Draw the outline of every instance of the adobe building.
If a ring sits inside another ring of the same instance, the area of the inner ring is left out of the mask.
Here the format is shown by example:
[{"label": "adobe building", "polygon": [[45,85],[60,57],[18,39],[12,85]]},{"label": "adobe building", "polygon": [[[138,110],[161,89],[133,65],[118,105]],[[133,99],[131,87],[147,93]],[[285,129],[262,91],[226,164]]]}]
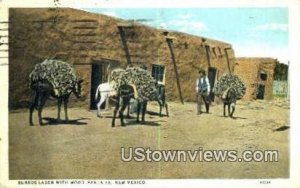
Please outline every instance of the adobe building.
[{"label": "adobe building", "polygon": [[264,99],[268,100],[272,99],[273,84],[274,76],[274,72],[276,65],[277,60],[272,58],[261,58],[257,57],[259,58],[236,58],[235,68],[234,72],[242,79],[246,86],[246,95],[242,98],[246,100],[257,99]]},{"label": "adobe building", "polygon": [[[73,65],[79,77],[84,79],[82,93],[81,106],[91,109],[95,108],[96,102],[94,96],[98,84],[108,81],[109,72],[116,67],[125,67],[129,65],[138,66],[145,65],[154,78],[165,83],[168,100],[196,101],[195,86],[199,68],[207,70],[212,86],[219,77],[225,73],[233,72],[235,64],[235,55],[231,45],[223,42],[173,31],[165,31],[154,28],[132,21],[127,21],[99,14],[91,13],[80,10],[65,8],[61,9],[43,8],[28,9],[14,8],[9,11],[9,43],[10,47],[9,56],[9,108],[27,107],[31,92],[28,81],[29,75],[35,65],[47,58],[55,58],[63,60]],[[71,104],[80,104],[71,102]]]}]

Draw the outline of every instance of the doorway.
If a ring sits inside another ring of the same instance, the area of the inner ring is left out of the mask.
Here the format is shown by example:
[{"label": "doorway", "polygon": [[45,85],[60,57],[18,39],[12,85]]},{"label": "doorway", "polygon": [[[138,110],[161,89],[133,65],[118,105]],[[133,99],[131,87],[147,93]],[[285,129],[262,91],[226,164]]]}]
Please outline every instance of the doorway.
[{"label": "doorway", "polygon": [[[96,99],[95,98],[96,91],[99,84],[104,82],[103,81],[102,79],[103,75],[102,73],[103,68],[102,64],[94,63],[92,63],[91,80],[90,104],[90,109],[93,110],[97,109],[97,104],[98,100]],[[104,106],[105,107],[100,107],[102,108],[106,107]]]},{"label": "doorway", "polygon": [[257,97],[255,98],[259,99],[263,99],[262,100],[264,99],[265,91],[265,85],[260,84],[258,87]]},{"label": "doorway", "polygon": [[[216,78],[217,69],[212,67],[209,67],[208,70],[208,77],[211,88],[211,91],[213,90]],[[211,101],[214,101],[215,96],[213,92],[211,92],[210,93],[210,97]]]},{"label": "doorway", "polygon": [[[90,99],[90,109],[93,110],[97,109],[97,104],[99,100],[99,98],[95,100],[95,96],[97,88],[99,85],[99,84],[103,83],[108,82],[109,74],[110,76],[110,71],[118,67],[119,67],[119,62],[114,60],[101,58],[102,59],[95,60],[93,59],[91,63],[91,80]],[[107,102],[106,102],[101,105],[101,109],[105,109],[108,101],[107,99]]]}]

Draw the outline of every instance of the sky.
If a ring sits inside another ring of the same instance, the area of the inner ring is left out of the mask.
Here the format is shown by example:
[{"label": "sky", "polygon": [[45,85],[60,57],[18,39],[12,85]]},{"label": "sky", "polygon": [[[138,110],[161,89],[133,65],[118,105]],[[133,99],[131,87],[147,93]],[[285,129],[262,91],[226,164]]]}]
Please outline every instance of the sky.
[{"label": "sky", "polygon": [[90,12],[99,13],[127,20],[135,20],[144,24],[157,28],[178,31],[209,38],[219,40],[230,43],[234,47],[236,57],[270,57],[278,59],[281,62],[286,63],[289,61],[288,52],[288,8],[273,8],[267,7],[269,8],[160,8],[128,8],[86,9],[85,10]]}]

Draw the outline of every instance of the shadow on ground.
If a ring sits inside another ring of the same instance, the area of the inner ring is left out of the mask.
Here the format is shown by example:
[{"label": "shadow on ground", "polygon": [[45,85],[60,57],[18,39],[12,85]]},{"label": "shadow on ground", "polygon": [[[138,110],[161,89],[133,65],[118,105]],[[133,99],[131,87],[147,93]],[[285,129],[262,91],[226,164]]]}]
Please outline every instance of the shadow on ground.
[{"label": "shadow on ground", "polygon": [[[150,115],[159,116],[159,113],[158,112],[148,111],[146,112]],[[162,116],[160,117],[167,117],[167,115],[162,113]]]},{"label": "shadow on ground", "polygon": [[[238,119],[247,119],[249,118],[241,117],[237,117],[233,116],[231,119],[235,120]],[[225,116],[225,117],[222,115],[218,115],[218,117],[229,118],[231,118],[229,116]]]},{"label": "shadow on ground", "polygon": [[142,123],[142,122],[137,123],[136,120],[130,120],[125,123],[125,124],[129,126],[136,126],[134,125],[138,126],[142,125],[149,126],[159,126],[162,125],[157,122],[164,122],[162,121],[146,121]]},{"label": "shadow on ground", "polygon": [[278,128],[273,131],[284,131],[290,128],[289,126],[282,126]]},{"label": "shadow on ground", "polygon": [[46,125],[57,125],[61,124],[76,125],[85,125],[88,123],[86,122],[79,122],[82,120],[86,120],[90,118],[83,118],[71,120],[58,120],[55,118],[46,117],[42,119],[46,121],[47,122],[43,124]]}]

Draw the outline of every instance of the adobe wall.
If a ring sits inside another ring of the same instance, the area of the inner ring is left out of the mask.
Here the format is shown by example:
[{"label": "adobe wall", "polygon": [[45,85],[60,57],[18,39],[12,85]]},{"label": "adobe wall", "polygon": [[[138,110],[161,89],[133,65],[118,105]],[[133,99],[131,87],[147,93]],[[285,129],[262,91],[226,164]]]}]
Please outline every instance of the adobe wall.
[{"label": "adobe wall", "polygon": [[[268,100],[272,99],[272,90],[274,74],[274,70],[276,65],[276,60],[271,58],[236,58],[235,70],[235,74],[237,74],[244,82],[245,83],[247,88],[246,93],[243,99],[248,100],[252,99],[256,99],[258,87],[259,84],[265,85],[265,94],[264,99]],[[260,76],[261,71],[262,72],[267,74],[267,80],[263,81],[260,77]]]},{"label": "adobe wall", "polygon": [[[121,67],[127,67],[127,58],[121,38],[119,29],[120,23],[125,25],[124,29],[127,47],[132,64],[138,66],[145,64],[151,72],[151,64],[161,64],[165,66],[165,81],[168,100],[179,100],[178,92],[176,82],[176,78],[168,44],[162,30],[160,30],[136,23],[129,23],[123,20],[106,16],[68,8],[60,9],[21,9],[15,8],[10,10],[10,22],[9,34],[10,46],[9,75],[10,107],[16,108],[28,104],[29,97],[31,92],[28,86],[28,77],[35,64],[43,61],[45,59],[54,57],[66,61],[74,66],[79,77],[84,79],[82,96],[82,100],[88,104],[90,99],[91,75],[91,63],[95,60],[101,61],[107,59],[118,62]],[[203,68],[207,70],[209,66],[213,67],[217,69],[217,78],[223,74],[229,72],[228,64],[232,73],[234,69],[235,63],[234,52],[230,44],[223,42],[177,32],[170,32],[169,34],[173,39],[172,47],[178,71],[183,97],[185,101],[195,101],[195,81],[198,75],[198,69]],[[226,58],[225,48],[227,52]]]}]

